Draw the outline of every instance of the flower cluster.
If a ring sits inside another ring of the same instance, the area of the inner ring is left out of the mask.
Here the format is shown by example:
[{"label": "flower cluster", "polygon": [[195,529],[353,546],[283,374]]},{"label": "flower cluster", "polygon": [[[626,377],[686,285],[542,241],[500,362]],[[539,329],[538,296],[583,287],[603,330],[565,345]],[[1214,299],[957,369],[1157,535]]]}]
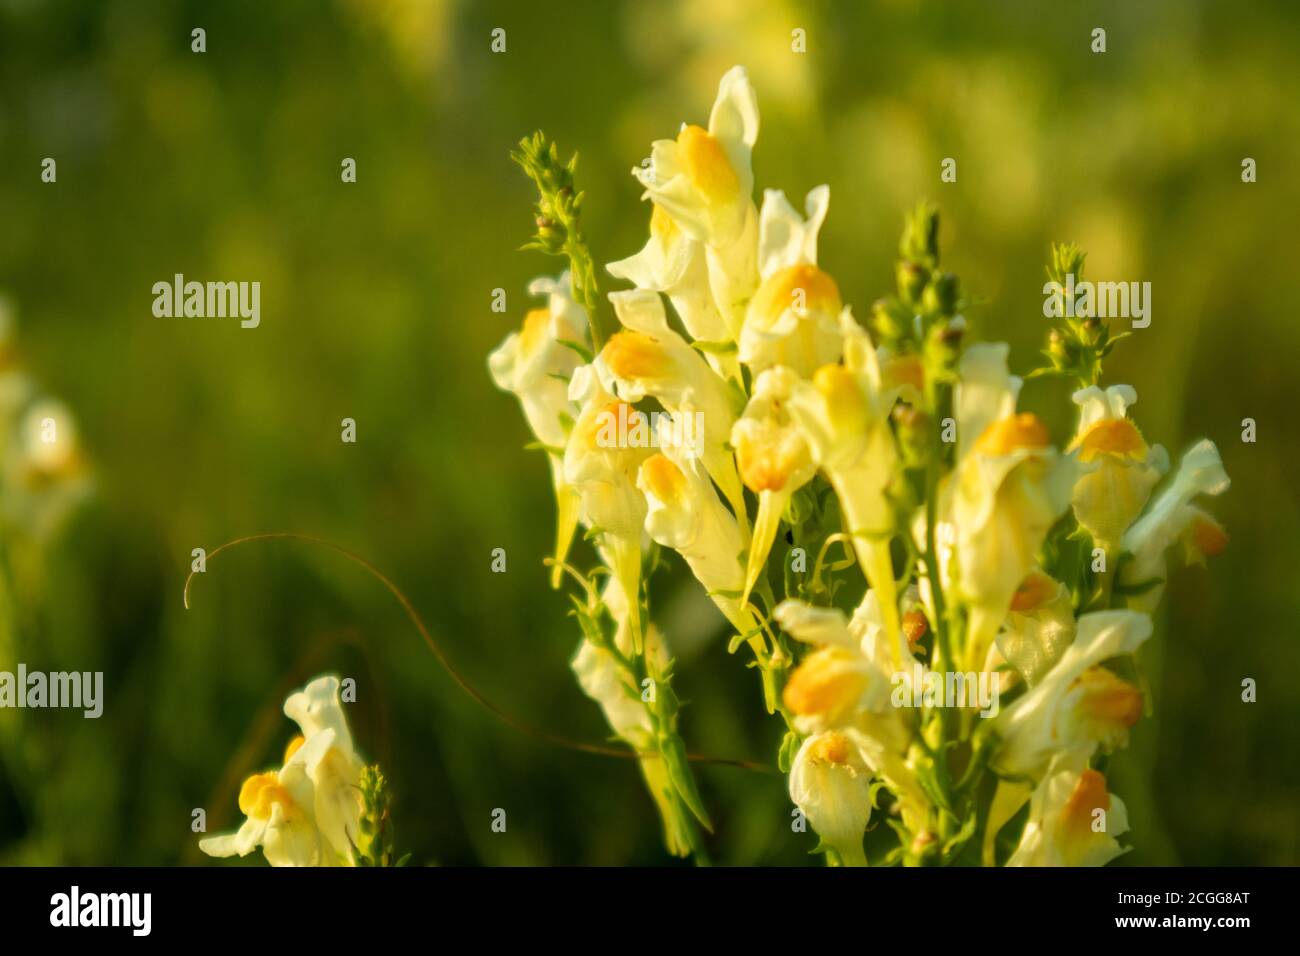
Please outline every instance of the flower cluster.
[{"label": "flower cluster", "polygon": [[[924,204],[906,221],[894,294],[874,304],[867,322],[859,322],[818,260],[818,236],[829,209],[829,187],[813,188],[799,211],[781,191],[767,190],[756,206],[751,158],[760,126],[756,97],[742,67],[724,75],[707,127],[685,125],[632,171],[650,204],[649,239],[640,251],[605,268],[634,287],[607,295],[620,328],[602,335],[588,252],[572,218],[563,236],[533,246],[569,258],[585,292],[574,301],[568,273],[532,284],[543,301],[490,357],[495,383],[516,395],[550,463],[559,515],[554,581],[567,569],[583,589],[573,603],[584,635],[573,665],[583,690],[600,704],[616,734],[636,749],[673,853],[703,852],[694,823],[709,827],[679,741],[667,636],[650,624],[644,584],[662,548],[679,554],[733,631],[732,650],[748,644],[762,679],[766,708],[787,725],[779,756],[792,798],[831,863],[866,864],[865,832],[877,812],[896,835],[873,862],[1100,865],[1124,851],[1125,805],[1108,791],[1103,767],[1145,710],[1137,651],[1150,636],[1171,550],[1194,562],[1223,550],[1227,535],[1197,501],[1229,486],[1215,445],[1201,440],[1183,456],[1172,476],[1164,448],[1148,444],[1129,413],[1138,398],[1130,385],[1100,386],[1103,360],[1120,337],[1095,319],[1050,330],[1042,376],[1075,377],[1076,432],[1059,444],[1039,416],[1018,407],[1022,380],[1010,373],[1007,344],[970,342],[960,280],[940,269],[937,213]],[[651,413],[702,417],[703,434],[687,448],[680,429],[659,427],[653,443],[611,440],[608,424]],[[537,166],[560,161],[538,135],[525,164],[550,208],[546,182],[560,180],[572,196],[572,162],[550,178]],[[579,526],[593,544],[600,567],[579,573],[566,558]],[[1061,246],[1053,259],[1081,275],[1082,254]]]}]

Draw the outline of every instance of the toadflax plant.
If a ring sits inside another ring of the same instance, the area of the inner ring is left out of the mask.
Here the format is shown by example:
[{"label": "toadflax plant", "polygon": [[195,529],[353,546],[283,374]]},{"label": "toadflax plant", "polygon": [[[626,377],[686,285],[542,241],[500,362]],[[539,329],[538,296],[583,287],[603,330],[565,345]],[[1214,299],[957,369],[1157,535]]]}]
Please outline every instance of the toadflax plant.
[{"label": "toadflax plant", "polygon": [[[609,323],[582,228],[573,166],[539,133],[515,157],[540,189],[534,249],[569,259],[568,271],[530,286],[544,300],[489,358],[495,383],[516,395],[550,465],[559,516],[553,582],[577,581],[572,607],[583,635],[572,668],[620,738],[635,750],[674,855],[704,854],[699,828],[710,827],[678,729],[679,704],[672,691],[671,634],[660,633],[649,613],[645,583],[666,550],[684,561],[754,661],[767,712],[786,724],[778,761],[801,823],[810,824],[829,863],[866,865],[864,836],[874,814],[896,834],[870,861],[884,864],[1101,865],[1124,852],[1125,807],[1108,789],[1103,766],[1145,710],[1136,652],[1150,636],[1171,550],[1194,562],[1223,549],[1227,535],[1197,501],[1229,487],[1216,447],[1206,439],[1187,450],[1172,477],[1164,448],[1148,444],[1128,414],[1137,397],[1131,385],[1101,385],[1104,360],[1119,339],[1102,319],[1073,317],[1048,333],[1045,364],[1030,374],[1072,380],[1078,417],[1073,435],[1054,437],[1039,416],[1016,409],[1021,379],[1009,373],[1007,344],[969,341],[961,283],[940,268],[937,212],[923,204],[907,219],[899,250],[896,294],[877,302],[866,325],[843,303],[836,281],[818,266],[818,233],[828,211],[829,187],[812,189],[801,212],[778,190],[754,203],[751,155],[760,125],[755,96],[742,67],[725,74],[707,128],[686,124],[632,171],[651,204],[648,242],[605,270],[633,287],[606,295],[618,328]],[[1082,275],[1083,253],[1065,245],[1053,249],[1049,280]],[[580,572],[567,559],[579,527],[593,546],[598,566]]]}]

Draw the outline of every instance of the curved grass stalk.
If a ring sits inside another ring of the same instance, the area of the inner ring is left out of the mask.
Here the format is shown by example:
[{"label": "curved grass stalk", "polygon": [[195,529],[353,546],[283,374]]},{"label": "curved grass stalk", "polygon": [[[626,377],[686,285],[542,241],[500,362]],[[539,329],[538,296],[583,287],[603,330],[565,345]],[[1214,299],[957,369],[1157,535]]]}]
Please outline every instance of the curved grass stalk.
[{"label": "curved grass stalk", "polygon": [[[397,601],[429,650],[461,690],[482,708],[513,729],[525,735],[559,747],[593,755],[623,759],[639,759],[659,756],[658,751],[640,751],[627,747],[616,747],[579,740],[538,728],[508,713],[484,695],[457,669],[430,631],[406,594],[382,571],[361,555],[325,539],[299,532],[269,532],[244,536],[225,543],[207,554],[208,561],[222,553],[247,543],[280,540],[298,541],[322,547],[342,556],[363,569],[381,584]],[[730,767],[766,773],[776,773],[776,769],[756,761],[687,753],[686,759],[695,763]],[[186,579],[183,592],[184,607],[190,609],[190,589],[196,572],[192,570]]]}]

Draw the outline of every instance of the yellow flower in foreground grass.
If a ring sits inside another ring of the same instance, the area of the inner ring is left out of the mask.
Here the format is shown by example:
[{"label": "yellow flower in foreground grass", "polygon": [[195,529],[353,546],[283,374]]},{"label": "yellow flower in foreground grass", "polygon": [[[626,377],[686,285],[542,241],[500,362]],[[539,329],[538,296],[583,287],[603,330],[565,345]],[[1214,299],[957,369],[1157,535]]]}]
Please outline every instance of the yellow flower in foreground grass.
[{"label": "yellow flower in foreground grass", "polygon": [[685,340],[669,327],[660,295],[640,289],[609,294],[624,329],[610,337],[594,364],[604,386],[625,402],[635,403],[650,395],[692,430],[693,453],[702,455],[704,466],[728,500],[739,521],[742,534],[749,536],[742,485],[728,443],[736,415],[729,386]]},{"label": "yellow flower in foreground grass", "polygon": [[1113,385],[1104,391],[1094,386],[1075,392],[1072,400],[1081,407],[1079,424],[1075,439],[1067,450],[1076,453],[1078,460],[1088,468],[1077,479],[1072,492],[1073,509],[1079,524],[1093,536],[1095,543],[1109,553],[1117,551],[1124,532],[1143,509],[1154,485],[1168,468],[1168,455],[1160,445],[1148,447],[1137,428],[1127,416],[1127,408],[1136,402],[1136,392],[1130,385]]},{"label": "yellow flower in foreground grass", "polygon": [[353,865],[353,847],[358,836],[361,808],[360,773],[362,765],[354,750],[338,697],[338,679],[329,675],[316,680],[288,698],[284,711],[298,722],[304,734],[289,743],[282,768],[250,776],[241,786],[238,805],[247,818],[237,832],[200,840],[201,851],[215,857],[245,856],[260,846],[272,866]]},{"label": "yellow flower in foreground grass", "polygon": [[552,586],[558,586],[562,570],[559,565],[567,555],[578,520],[577,496],[564,477],[562,457],[572,413],[566,382],[580,363],[579,355],[564,343],[584,344],[587,333],[587,315],[571,298],[570,278],[567,271],[556,280],[541,276],[530,284],[529,293],[535,296],[547,295],[547,307],[529,310],[519,331],[510,333],[489,358],[489,368],[497,387],[517,395],[532,433],[547,450],[557,501],[556,567],[552,571]]},{"label": "yellow flower in foreground grass", "polygon": [[1015,852],[1007,862],[1007,866],[1103,866],[1126,851],[1116,839],[1129,830],[1126,807],[1121,800],[1107,791],[1105,777],[1068,753],[1057,758],[1031,797],[1029,818]]},{"label": "yellow flower in foreground grass", "polygon": [[1130,553],[1132,559],[1121,565],[1119,577],[1120,584],[1135,591],[1126,600],[1131,608],[1149,612],[1158,606],[1167,572],[1166,551],[1182,539],[1188,560],[1199,561],[1222,552],[1227,544],[1227,534],[1208,513],[1190,503],[1201,494],[1216,496],[1229,489],[1230,483],[1216,446],[1210,440],[1201,440],[1183,456],[1173,481],[1156,499],[1148,510],[1126,533],[1123,540],[1124,550]]},{"label": "yellow flower in foreground grass", "polygon": [[739,343],[739,359],[756,373],[774,366],[787,366],[802,376],[810,376],[819,367],[839,360],[843,341],[839,321],[843,305],[837,282],[817,266],[817,236],[826,215],[829,201],[829,188],[824,185],[811,190],[806,201],[808,220],[801,218],[780,190],[766,191],[760,221],[759,260],[761,284],[749,304]]},{"label": "yellow flower in foreground grass", "polygon": [[[705,246],[682,231],[663,207],[654,204],[650,223],[650,239],[640,252],[629,258],[608,264],[606,268],[611,275],[632,282],[637,288],[667,295],[689,335],[696,341],[721,344],[731,341],[730,329],[714,302],[709,284]],[[738,372],[734,355],[711,350],[705,356],[716,371],[727,377],[736,377]]]},{"label": "yellow flower in foreground grass", "polygon": [[895,580],[889,542],[896,521],[893,508],[886,494],[899,458],[888,420],[897,392],[884,389],[875,350],[868,335],[845,308],[840,318],[843,341],[843,364],[824,365],[816,371],[811,382],[799,381],[795,387],[787,408],[806,438],[813,460],[834,488],[866,578],[879,600],[895,667],[901,667],[908,655],[900,628]]},{"label": "yellow flower in foreground grass", "polygon": [[971,345],[961,359],[955,397],[955,413],[958,436],[958,463],[944,494],[941,509],[951,520],[955,537],[952,558],[956,561],[958,590],[968,606],[969,620],[964,669],[980,671],[1020,585],[1037,564],[1038,552],[1050,528],[1068,506],[1078,466],[1055,450],[1045,425],[1035,415],[1015,411],[1021,380],[1007,373],[1007,345],[1001,343]]},{"label": "yellow flower in foreground grass", "polygon": [[676,139],[654,141],[650,159],[632,171],[645,188],[647,196],[663,209],[689,237],[706,245],[707,266],[713,297],[734,341],[738,336],[746,305],[757,283],[757,216],[753,201],[752,149],[758,135],[759,119],[756,99],[744,68],[736,66],[722,77],[707,130],[695,125],[683,125]]},{"label": "yellow flower in foreground grass", "polygon": [[328,675],[316,679],[286,699],[283,712],[300,726],[304,743],[327,733],[332,734],[332,742],[318,762],[308,770],[314,786],[315,819],[322,835],[337,857],[350,860],[351,849],[358,842],[361,802],[358,788],[363,762],[355,750],[339,694],[340,683],[337,677]]},{"label": "yellow flower in foreground grass", "polygon": [[758,498],[758,509],[749,550],[742,603],[747,603],[751,591],[764,568],[785,510],[794,492],[811,480],[816,471],[805,438],[790,416],[788,404],[799,379],[789,368],[777,367],[762,372],[756,380],[753,393],[742,415],[733,426],[731,439],[741,480]]}]

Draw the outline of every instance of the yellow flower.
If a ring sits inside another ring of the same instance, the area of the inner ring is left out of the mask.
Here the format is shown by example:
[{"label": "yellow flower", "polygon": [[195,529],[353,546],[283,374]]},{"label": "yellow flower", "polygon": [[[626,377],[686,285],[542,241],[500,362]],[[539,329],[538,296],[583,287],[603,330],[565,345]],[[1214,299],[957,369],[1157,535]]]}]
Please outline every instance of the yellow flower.
[{"label": "yellow flower", "polygon": [[547,307],[528,311],[519,331],[510,333],[489,358],[489,369],[498,387],[517,396],[533,434],[548,450],[557,503],[556,563],[552,573],[552,585],[558,588],[561,572],[560,563],[566,558],[578,521],[577,496],[564,477],[562,452],[567,440],[567,422],[572,420],[573,407],[568,399],[566,382],[580,362],[578,355],[563,342],[582,343],[586,340],[587,318],[585,311],[572,300],[569,275],[566,271],[557,281],[541,276],[528,286],[531,295],[548,297]]},{"label": "yellow flower", "polygon": [[359,785],[362,762],[353,749],[351,737],[338,697],[339,679],[328,676],[317,679],[286,699],[285,713],[299,723],[303,736],[290,741],[282,768],[253,775],[242,784],[238,804],[246,819],[237,832],[200,840],[201,851],[215,857],[245,856],[260,846],[271,866],[354,865],[352,847],[358,838],[361,804]]},{"label": "yellow flower", "polygon": [[752,205],[753,177],[750,155],[758,133],[759,119],[756,99],[744,68],[737,66],[723,76],[707,129],[684,123],[676,139],[654,141],[650,160],[632,170],[650,198],[693,238],[715,246],[726,246],[742,232]]},{"label": "yellow flower", "polygon": [[1092,535],[1096,544],[1111,554],[1118,549],[1124,532],[1129,527],[1145,505],[1153,487],[1168,467],[1168,455],[1161,446],[1148,447],[1134,424],[1127,416],[1127,408],[1136,402],[1136,391],[1128,385],[1114,385],[1104,391],[1094,386],[1075,392],[1072,400],[1081,407],[1078,431],[1068,451],[1074,452],[1081,463],[1090,467],[1077,478],[1072,494],[1074,513],[1080,525]]},{"label": "yellow flower", "polygon": [[1036,569],[1027,576],[1014,594],[1003,628],[997,635],[996,644],[1004,660],[1011,664],[1030,686],[1035,686],[1056,663],[1074,640],[1076,629],[1072,599],[1069,588]]},{"label": "yellow flower", "polygon": [[1119,798],[1107,793],[1105,777],[1074,756],[1066,754],[1057,758],[1031,797],[1029,817],[1019,845],[1007,863],[1008,866],[1102,866],[1125,852],[1116,839],[1129,830],[1126,807]]},{"label": "yellow flower", "polygon": [[704,466],[723,492],[740,522],[741,533],[747,537],[748,524],[741,482],[727,443],[736,417],[728,385],[683,338],[669,327],[659,293],[632,290],[609,295],[624,329],[609,339],[594,364],[604,386],[625,402],[635,403],[650,395],[685,426],[700,421],[703,433],[693,437],[700,446],[692,452],[702,455]]},{"label": "yellow flower", "polygon": [[1215,445],[1210,440],[1201,440],[1183,456],[1173,481],[1155,500],[1145,514],[1130,527],[1123,537],[1123,547],[1132,557],[1120,566],[1119,582],[1132,591],[1126,602],[1134,609],[1150,612],[1159,604],[1167,572],[1166,553],[1173,544],[1182,540],[1189,561],[1198,561],[1221,552],[1227,545],[1226,531],[1205,512],[1191,503],[1199,494],[1218,495],[1229,489],[1230,481]]},{"label": "yellow flower", "polygon": [[1121,678],[1105,667],[1097,666],[1085,670],[1076,680],[1067,693],[1062,713],[1066,719],[1074,722],[1075,727],[1063,726],[1057,730],[1065,739],[1079,739],[1095,741],[1107,751],[1127,745],[1129,729],[1136,724],[1142,715],[1143,701],[1141,691],[1133,684]]},{"label": "yellow flower", "polygon": [[286,698],[284,713],[298,724],[303,736],[303,745],[327,733],[332,735],[331,744],[318,760],[308,764],[308,772],[313,784],[315,821],[325,841],[338,859],[351,860],[351,848],[358,842],[361,807],[359,782],[364,763],[356,752],[339,696],[340,682],[336,676],[323,676]]},{"label": "yellow flower", "polygon": [[866,866],[867,862],[862,842],[872,808],[871,789],[872,773],[862,756],[862,750],[855,731],[847,729],[827,731],[810,737],[804,741],[792,763],[789,779],[789,794],[824,843],[835,850],[843,864],[849,866]]},{"label": "yellow flower", "polygon": [[[732,333],[714,302],[709,284],[705,246],[682,231],[663,207],[654,204],[651,219],[649,240],[640,252],[629,258],[608,264],[606,268],[613,276],[631,281],[638,289],[666,294],[693,340],[720,344],[732,341]],[[729,378],[738,378],[735,354],[710,350],[704,357],[719,374]]]},{"label": "yellow flower", "polygon": [[787,409],[805,436],[813,461],[827,478],[836,493],[867,580],[879,599],[894,666],[900,667],[909,656],[900,628],[894,572],[888,543],[895,523],[893,508],[886,495],[899,456],[887,421],[897,392],[884,389],[876,354],[868,335],[846,309],[840,314],[844,363],[821,366],[810,381],[796,382]]},{"label": "yellow flower", "polygon": [[565,382],[581,362],[576,352],[561,343],[566,341],[581,344],[586,338],[587,318],[584,310],[571,299],[569,275],[566,271],[557,281],[543,276],[530,283],[529,294],[547,297],[547,307],[529,310],[519,330],[510,333],[489,357],[489,369],[498,387],[517,395],[531,429],[539,441],[552,448],[563,448],[567,435],[564,418],[572,414]]},{"label": "yellow flower", "polygon": [[644,492],[648,507],[645,528],[652,540],[681,554],[696,577],[738,633],[747,634],[758,627],[752,615],[736,596],[744,587],[744,568],[740,560],[745,544],[738,522],[722,503],[698,459],[690,457],[661,428],[660,451],[642,462],[637,485]]},{"label": "yellow flower", "polygon": [[733,340],[738,337],[745,307],[757,284],[757,216],[752,198],[753,184],[751,153],[760,127],[756,99],[744,68],[736,66],[722,78],[707,130],[695,125],[684,125],[676,139],[654,141],[650,158],[632,170],[647,194],[691,239],[706,245],[706,263],[712,296]]},{"label": "yellow flower", "polygon": [[[926,831],[930,806],[908,753],[914,729],[911,712],[892,706],[892,682],[885,669],[893,659],[884,636],[883,607],[873,590],[868,592],[848,623],[838,610],[814,607],[798,600],[787,600],[778,605],[773,616],[785,631],[800,641],[818,646],[792,673],[782,696],[787,709],[793,714],[794,727],[801,733],[819,735],[839,731],[857,749],[857,760],[882,780],[898,800],[905,825],[918,837]],[[820,834],[826,836],[804,804],[800,804]],[[792,769],[792,796],[796,786]],[[911,678],[905,670],[901,677]]]},{"label": "yellow flower", "polygon": [[753,394],[742,415],[733,426],[730,438],[742,483],[758,496],[758,510],[749,551],[742,603],[747,603],[750,592],[765,567],[783,515],[793,493],[809,481],[815,473],[806,440],[790,415],[788,404],[798,381],[797,375],[789,368],[777,367],[762,372],[756,380]]},{"label": "yellow flower", "polygon": [[739,344],[739,359],[756,373],[774,366],[787,366],[802,376],[809,376],[819,367],[839,360],[843,342],[838,318],[844,305],[836,282],[817,266],[817,236],[826,214],[829,200],[829,187],[822,185],[809,192],[806,203],[808,221],[803,220],[780,191],[770,190],[765,193],[760,223],[759,256],[761,283],[749,305]]},{"label": "yellow flower", "polygon": [[1149,616],[1124,609],[1088,613],[1079,618],[1076,637],[1057,663],[1023,696],[1009,704],[998,717],[994,728],[1001,742],[991,764],[1002,776],[1040,777],[1053,755],[1064,750],[1078,751],[1087,759],[1102,745],[1109,747],[1123,741],[1127,730],[1141,711],[1136,689],[1112,675],[1093,672],[1104,660],[1134,653],[1151,636],[1152,626]]},{"label": "yellow flower", "polygon": [[1078,466],[1051,446],[1048,430],[1035,415],[1014,411],[1021,381],[1006,371],[1006,344],[975,344],[965,351],[959,367],[960,378],[954,398],[958,441],[958,463],[941,496],[941,512],[950,523],[953,540],[948,559],[955,562],[957,593],[967,605],[969,621],[965,661],[965,669],[981,670],[995,636],[1005,618],[1017,589],[1037,564],[1038,552],[1049,530],[1068,505]]},{"label": "yellow flower", "polygon": [[[646,512],[645,498],[635,485],[640,464],[651,454],[647,443],[621,441],[618,434],[610,441],[611,423],[632,421],[637,413],[606,390],[592,364],[575,369],[570,382],[569,398],[578,404],[579,414],[566,444],[563,461],[565,481],[576,491],[582,523],[601,534],[609,565],[627,595],[639,595],[641,563],[641,535]],[[640,614],[630,615],[635,649],[642,646]]]}]

